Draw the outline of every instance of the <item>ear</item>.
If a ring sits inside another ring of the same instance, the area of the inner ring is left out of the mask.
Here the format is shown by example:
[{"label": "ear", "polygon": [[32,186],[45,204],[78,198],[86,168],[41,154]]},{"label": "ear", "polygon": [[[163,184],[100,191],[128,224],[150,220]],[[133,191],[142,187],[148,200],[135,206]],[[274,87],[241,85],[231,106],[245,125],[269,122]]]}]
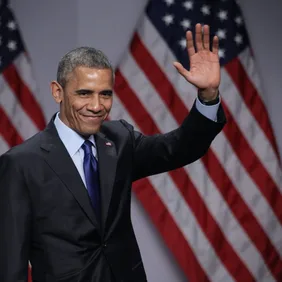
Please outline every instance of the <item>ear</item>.
[{"label": "ear", "polygon": [[56,103],[60,104],[62,102],[63,98],[63,93],[64,91],[60,84],[56,81],[52,81],[50,85],[51,89],[52,95]]}]

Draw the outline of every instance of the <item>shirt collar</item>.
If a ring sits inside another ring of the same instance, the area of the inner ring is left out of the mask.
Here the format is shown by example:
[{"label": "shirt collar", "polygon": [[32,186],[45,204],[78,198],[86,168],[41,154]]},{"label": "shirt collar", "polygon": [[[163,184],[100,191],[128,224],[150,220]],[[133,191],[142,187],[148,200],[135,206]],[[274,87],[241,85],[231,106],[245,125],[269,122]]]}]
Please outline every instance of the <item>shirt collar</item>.
[{"label": "shirt collar", "polygon": [[[59,136],[61,140],[65,146],[70,156],[73,157],[76,152],[80,149],[85,140],[85,139],[72,129],[70,128],[62,122],[59,116],[59,112],[58,112],[55,117],[54,124],[57,130]],[[96,147],[95,140],[93,135],[91,135],[88,140],[89,140],[93,143],[94,147]]]}]

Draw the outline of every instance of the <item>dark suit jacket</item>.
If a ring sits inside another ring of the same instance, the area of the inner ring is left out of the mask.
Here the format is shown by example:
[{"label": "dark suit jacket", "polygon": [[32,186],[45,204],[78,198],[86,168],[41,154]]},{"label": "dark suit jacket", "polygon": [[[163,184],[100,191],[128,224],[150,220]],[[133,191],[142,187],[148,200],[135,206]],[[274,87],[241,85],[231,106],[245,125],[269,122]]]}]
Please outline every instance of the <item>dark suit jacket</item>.
[{"label": "dark suit jacket", "polygon": [[[87,191],[72,160],[60,139],[52,120],[45,130],[1,156],[0,163],[0,282],[22,282],[27,280],[27,260],[31,261],[33,272],[33,281],[42,282],[88,282],[129,281],[139,282],[147,281],[130,217],[131,186],[133,181],[151,175],[178,168],[196,160],[204,155],[215,137],[223,127],[225,120],[221,107],[219,111],[217,123],[211,121],[200,114],[194,107],[179,129],[163,135],[145,136],[135,131],[132,126],[122,120],[106,122],[102,125],[100,133],[95,136],[99,160],[100,182],[102,210],[102,219],[99,225],[90,203]],[[110,141],[112,146],[106,145]]]}]

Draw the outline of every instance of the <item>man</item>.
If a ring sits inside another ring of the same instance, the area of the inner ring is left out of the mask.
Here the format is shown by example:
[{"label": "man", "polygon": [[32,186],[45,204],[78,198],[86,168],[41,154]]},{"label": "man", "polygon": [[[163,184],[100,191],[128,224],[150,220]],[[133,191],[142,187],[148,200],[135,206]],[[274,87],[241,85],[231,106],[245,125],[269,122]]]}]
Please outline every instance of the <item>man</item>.
[{"label": "man", "polygon": [[60,112],[54,115],[47,128],[22,144],[12,149],[0,158],[0,281],[9,282],[26,281],[28,260],[32,261],[33,281],[42,282],[52,282],[59,281],[70,282],[147,281],[130,218],[131,184],[137,179],[181,167],[202,157],[208,149],[212,141],[224,125],[225,119],[219,100],[220,69],[218,55],[218,38],[214,37],[211,52],[209,45],[209,27],[196,25],[196,52],[191,32],[187,32],[187,46],[190,62],[190,71],[185,70],[180,63],[173,63],[178,72],[199,89],[198,98],[191,112],[179,128],[164,135],[145,136],[135,130],[125,121],[104,121],[108,115],[112,106],[114,77],[113,71],[107,59],[101,52],[91,48],[78,48],[65,55],[59,63],[57,80],[51,83],[52,96],[60,106]]}]

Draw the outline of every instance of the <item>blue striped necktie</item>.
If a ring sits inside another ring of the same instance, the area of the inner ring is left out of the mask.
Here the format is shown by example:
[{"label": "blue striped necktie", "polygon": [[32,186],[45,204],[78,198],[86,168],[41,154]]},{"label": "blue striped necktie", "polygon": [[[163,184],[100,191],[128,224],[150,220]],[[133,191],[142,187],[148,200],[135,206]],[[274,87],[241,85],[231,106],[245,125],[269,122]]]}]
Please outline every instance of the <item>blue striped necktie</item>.
[{"label": "blue striped necktie", "polygon": [[92,147],[93,145],[91,141],[87,140],[86,140],[82,146],[82,148],[84,151],[84,158],[83,165],[86,183],[87,188],[90,199],[93,207],[96,213],[97,219],[98,217],[98,221],[100,221],[100,197],[99,178],[98,167],[98,163],[92,152]]}]

